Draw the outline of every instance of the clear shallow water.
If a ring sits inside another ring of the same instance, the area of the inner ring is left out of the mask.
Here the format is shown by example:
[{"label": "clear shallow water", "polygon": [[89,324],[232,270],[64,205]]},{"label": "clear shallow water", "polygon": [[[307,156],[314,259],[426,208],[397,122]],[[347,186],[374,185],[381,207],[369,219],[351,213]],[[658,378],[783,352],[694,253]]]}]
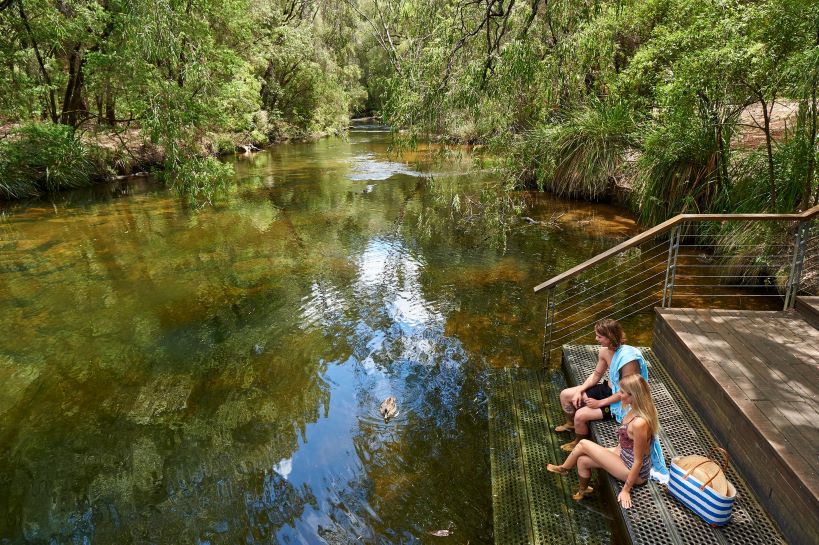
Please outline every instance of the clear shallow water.
[{"label": "clear shallow water", "polygon": [[[557,228],[523,223],[509,234],[505,247],[490,244],[491,232],[461,233],[427,188],[426,175],[433,172],[439,184],[474,188],[490,174],[473,170],[471,161],[434,161],[430,149],[397,156],[388,154],[389,134],[353,131],[347,139],[283,145],[236,162],[236,184],[226,202],[196,212],[147,179],[5,208],[0,219],[0,543],[440,543],[430,532],[449,528],[452,543],[492,543],[492,519],[487,422],[487,376],[498,367],[539,365],[544,299],[531,293],[533,285],[634,233],[634,224],[621,210],[530,196],[529,216],[544,219],[563,212]],[[386,425],[378,413],[379,403],[390,394],[397,397],[400,415]]]}]

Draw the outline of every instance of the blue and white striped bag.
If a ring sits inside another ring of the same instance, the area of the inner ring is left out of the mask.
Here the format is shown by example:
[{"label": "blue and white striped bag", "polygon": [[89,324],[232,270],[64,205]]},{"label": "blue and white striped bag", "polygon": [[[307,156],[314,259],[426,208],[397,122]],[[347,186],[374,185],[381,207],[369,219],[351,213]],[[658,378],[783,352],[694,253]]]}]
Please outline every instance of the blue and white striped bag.
[{"label": "blue and white striped bag", "polygon": [[736,489],[731,483],[727,482],[727,495],[718,492],[708,485],[713,476],[708,482],[704,483],[690,474],[695,468],[685,470],[677,464],[681,460],[680,456],[672,459],[670,470],[670,480],[668,486],[669,492],[709,524],[713,526],[722,526],[728,523],[731,517],[732,509],[736,495]]}]

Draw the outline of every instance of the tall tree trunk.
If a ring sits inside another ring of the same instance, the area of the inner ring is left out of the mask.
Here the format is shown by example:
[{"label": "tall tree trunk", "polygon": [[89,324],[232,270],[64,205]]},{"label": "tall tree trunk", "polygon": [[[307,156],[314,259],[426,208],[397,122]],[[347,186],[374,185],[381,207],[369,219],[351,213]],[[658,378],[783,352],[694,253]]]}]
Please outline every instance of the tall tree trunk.
[{"label": "tall tree trunk", "polygon": [[112,88],[110,82],[107,82],[105,88],[104,92],[105,104],[105,118],[108,125],[114,126],[116,122],[115,105],[115,100]]},{"label": "tall tree trunk", "polygon": [[768,179],[771,204],[771,211],[775,212],[777,208],[777,197],[775,179],[775,173],[772,149],[772,138],[770,125],[771,117],[771,113],[774,103],[773,98],[770,105],[771,111],[768,110],[768,105],[761,91],[758,96],[760,102],[762,106],[764,123],[763,129],[765,134],[768,169]]},{"label": "tall tree trunk", "polygon": [[[813,76],[811,80],[811,100],[809,113],[810,117],[810,130],[809,151],[807,159],[807,169],[805,182],[802,194],[801,205],[802,210],[809,208],[811,194],[814,190],[813,185],[815,174],[815,166],[817,127],[817,100],[817,73],[814,68]],[[819,202],[819,186],[817,186],[813,204],[815,207]],[[819,46],[819,28],[817,28],[816,41],[816,45]]]},{"label": "tall tree trunk", "polygon": [[23,0],[17,2],[19,14],[23,23],[27,33],[41,72],[42,77],[48,88],[47,108],[48,114],[53,123],[57,123],[58,119],[55,95],[49,75],[30,27],[27,16],[23,7]]},{"label": "tall tree trunk", "polygon": [[80,52],[80,45],[78,43],[70,50],[67,63],[69,71],[61,116],[60,121],[64,124],[76,126],[79,118],[79,113],[85,110],[82,98],[82,89],[84,81],[83,72],[83,67],[84,61]]},{"label": "tall tree trunk", "polygon": [[[817,133],[817,91],[816,93],[817,82],[815,78],[813,79],[811,93],[811,100],[809,108],[809,117],[810,123],[808,152],[806,173],[800,206],[803,211],[809,207],[811,194],[813,191],[813,182],[815,174],[816,141]],[[819,186],[817,189],[817,198],[819,198]]]}]

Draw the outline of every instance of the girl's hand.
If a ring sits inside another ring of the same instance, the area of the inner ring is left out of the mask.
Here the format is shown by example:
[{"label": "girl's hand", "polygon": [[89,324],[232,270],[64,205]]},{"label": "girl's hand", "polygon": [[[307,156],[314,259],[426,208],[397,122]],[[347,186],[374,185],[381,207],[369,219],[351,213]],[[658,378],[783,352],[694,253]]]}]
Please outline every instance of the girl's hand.
[{"label": "girl's hand", "polygon": [[575,408],[578,409],[581,407],[582,403],[582,392],[576,392],[572,399],[572,403]]},{"label": "girl's hand", "polygon": [[601,408],[602,406],[601,401],[599,400],[594,399],[590,398],[586,398],[586,406],[593,409]]},{"label": "girl's hand", "polygon": [[624,509],[629,509],[632,505],[630,492],[623,490],[618,494],[617,500]]}]

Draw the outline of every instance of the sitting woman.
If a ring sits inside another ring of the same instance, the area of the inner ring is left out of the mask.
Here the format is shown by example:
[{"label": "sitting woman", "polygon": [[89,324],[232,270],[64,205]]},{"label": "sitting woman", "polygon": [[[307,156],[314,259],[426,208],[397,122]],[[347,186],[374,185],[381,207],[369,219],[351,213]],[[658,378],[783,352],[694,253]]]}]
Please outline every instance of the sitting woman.
[{"label": "sitting woman", "polygon": [[[594,371],[581,385],[564,389],[560,394],[560,401],[566,416],[566,422],[554,428],[556,432],[575,431],[575,440],[560,446],[562,450],[569,452],[583,439],[589,436],[589,421],[615,419],[620,423],[624,413],[620,405],[619,381],[630,374],[641,374],[647,381],[648,377],[646,363],[639,349],[625,344],[625,334],[622,327],[616,320],[604,319],[597,322],[594,329],[597,342],[600,346],[597,365]],[[608,371],[609,381],[599,382]]]},{"label": "sitting woman", "polygon": [[601,468],[625,483],[617,499],[623,508],[631,508],[631,487],[644,484],[647,480],[652,466],[650,454],[651,444],[659,430],[658,415],[647,383],[638,373],[621,378],[621,403],[631,408],[623,418],[621,426],[616,430],[619,442],[615,448],[605,448],[588,440],[581,440],[561,465],[547,464],[547,469],[551,472],[566,476],[576,464],[579,477],[579,488],[572,498],[579,501],[594,490],[588,486],[593,468]]}]

